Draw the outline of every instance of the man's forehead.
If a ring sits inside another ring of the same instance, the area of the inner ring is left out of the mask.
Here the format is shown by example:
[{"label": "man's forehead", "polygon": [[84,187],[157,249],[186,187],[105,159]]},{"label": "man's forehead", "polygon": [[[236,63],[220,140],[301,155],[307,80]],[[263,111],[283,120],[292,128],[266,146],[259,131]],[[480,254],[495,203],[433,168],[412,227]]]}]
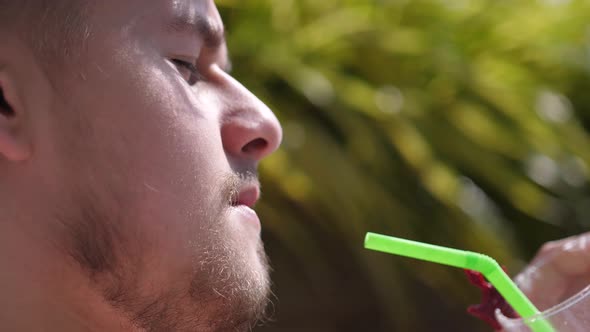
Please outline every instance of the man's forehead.
[{"label": "man's forehead", "polygon": [[171,9],[171,15],[184,18],[188,20],[196,21],[201,18],[205,18],[209,20],[211,25],[223,26],[221,18],[215,5],[214,1],[210,0],[165,0],[168,2]]},{"label": "man's forehead", "polygon": [[[114,8],[121,8],[122,3],[118,2],[118,7],[113,6],[120,0],[106,0],[112,5],[102,7],[108,12],[100,15],[103,17],[111,15],[116,15],[118,23],[121,19],[123,24],[130,26],[135,25],[139,27],[140,31],[147,31],[151,33],[156,29],[162,29],[168,32],[191,37],[201,41],[203,47],[207,49],[208,58],[226,72],[232,70],[225,38],[225,31],[222,19],[213,0],[128,0],[124,2],[126,10],[113,12]],[[133,19],[128,19],[130,14]]]},{"label": "man's forehead", "polygon": [[222,20],[213,2],[204,0],[172,0],[170,3],[171,7],[170,16],[167,20],[169,28],[178,32],[183,32],[196,34],[203,38],[207,46],[211,48],[220,48],[225,42],[225,32]]},{"label": "man's forehead", "polygon": [[179,14],[183,14],[188,16],[197,14],[204,15],[208,14],[209,8],[214,5],[212,1],[206,0],[164,0],[164,3],[168,6],[175,12]]}]

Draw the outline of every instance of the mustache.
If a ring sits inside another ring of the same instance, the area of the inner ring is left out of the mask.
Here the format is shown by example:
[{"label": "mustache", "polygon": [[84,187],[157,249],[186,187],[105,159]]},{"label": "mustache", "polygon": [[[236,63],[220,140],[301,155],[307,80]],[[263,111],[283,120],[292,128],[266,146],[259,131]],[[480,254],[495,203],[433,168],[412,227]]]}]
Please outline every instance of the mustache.
[{"label": "mustache", "polygon": [[248,172],[232,173],[227,176],[223,183],[221,192],[221,196],[224,202],[233,205],[237,204],[240,192],[243,188],[248,187],[255,186],[260,188],[260,183],[258,173],[255,171],[246,171]]}]

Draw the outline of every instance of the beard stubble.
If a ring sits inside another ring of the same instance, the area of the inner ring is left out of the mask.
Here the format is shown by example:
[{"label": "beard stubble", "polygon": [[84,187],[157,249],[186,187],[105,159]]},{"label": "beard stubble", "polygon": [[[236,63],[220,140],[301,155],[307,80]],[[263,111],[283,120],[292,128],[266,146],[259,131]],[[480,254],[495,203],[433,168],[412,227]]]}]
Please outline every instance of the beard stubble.
[{"label": "beard stubble", "polygon": [[212,198],[205,215],[209,227],[204,229],[211,241],[201,241],[197,238],[190,246],[193,253],[192,270],[190,274],[179,276],[177,282],[165,285],[156,291],[147,292],[139,287],[142,277],[140,271],[150,270],[142,258],[140,239],[133,238],[125,229],[127,218],[122,215],[123,207],[113,191],[108,195],[98,195],[96,190],[78,189],[61,211],[70,211],[70,214],[58,213],[56,217],[63,229],[62,248],[71,261],[90,279],[93,286],[111,306],[128,317],[135,326],[148,331],[249,331],[256,323],[268,319],[267,309],[271,299],[268,260],[260,240],[257,245],[256,253],[260,268],[251,268],[239,243],[233,239],[228,239],[224,225],[225,215],[230,204],[234,200],[240,184],[246,181],[254,181],[256,176],[251,173],[226,175]]}]

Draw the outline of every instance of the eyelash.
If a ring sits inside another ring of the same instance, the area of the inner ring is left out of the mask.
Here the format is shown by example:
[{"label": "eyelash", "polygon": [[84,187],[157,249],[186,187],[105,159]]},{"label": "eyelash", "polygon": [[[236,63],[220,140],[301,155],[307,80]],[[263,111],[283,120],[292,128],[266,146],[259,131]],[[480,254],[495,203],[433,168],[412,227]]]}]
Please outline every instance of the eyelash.
[{"label": "eyelash", "polygon": [[198,71],[197,67],[192,63],[185,61],[177,59],[171,59],[171,62],[180,67],[182,67],[188,70],[190,70],[189,71],[191,75],[188,81],[187,81],[190,86],[194,85],[198,82],[202,80],[202,77]]}]

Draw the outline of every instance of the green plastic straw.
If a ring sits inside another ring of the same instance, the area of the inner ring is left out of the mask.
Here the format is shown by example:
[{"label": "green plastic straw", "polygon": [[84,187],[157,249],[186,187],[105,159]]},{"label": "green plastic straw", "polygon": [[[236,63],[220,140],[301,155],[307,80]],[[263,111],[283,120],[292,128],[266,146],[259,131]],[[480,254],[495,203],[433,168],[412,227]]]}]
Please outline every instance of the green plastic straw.
[{"label": "green plastic straw", "polygon": [[[373,233],[367,233],[365,240],[365,248],[383,252],[451,266],[459,268],[477,271],[483,274],[486,278],[498,291],[521,317],[528,318],[541,314],[539,311],[521,291],[495,260],[488,256],[473,252],[465,251],[422,243]],[[535,332],[555,332],[550,323],[542,318],[539,318],[526,323]]]}]

